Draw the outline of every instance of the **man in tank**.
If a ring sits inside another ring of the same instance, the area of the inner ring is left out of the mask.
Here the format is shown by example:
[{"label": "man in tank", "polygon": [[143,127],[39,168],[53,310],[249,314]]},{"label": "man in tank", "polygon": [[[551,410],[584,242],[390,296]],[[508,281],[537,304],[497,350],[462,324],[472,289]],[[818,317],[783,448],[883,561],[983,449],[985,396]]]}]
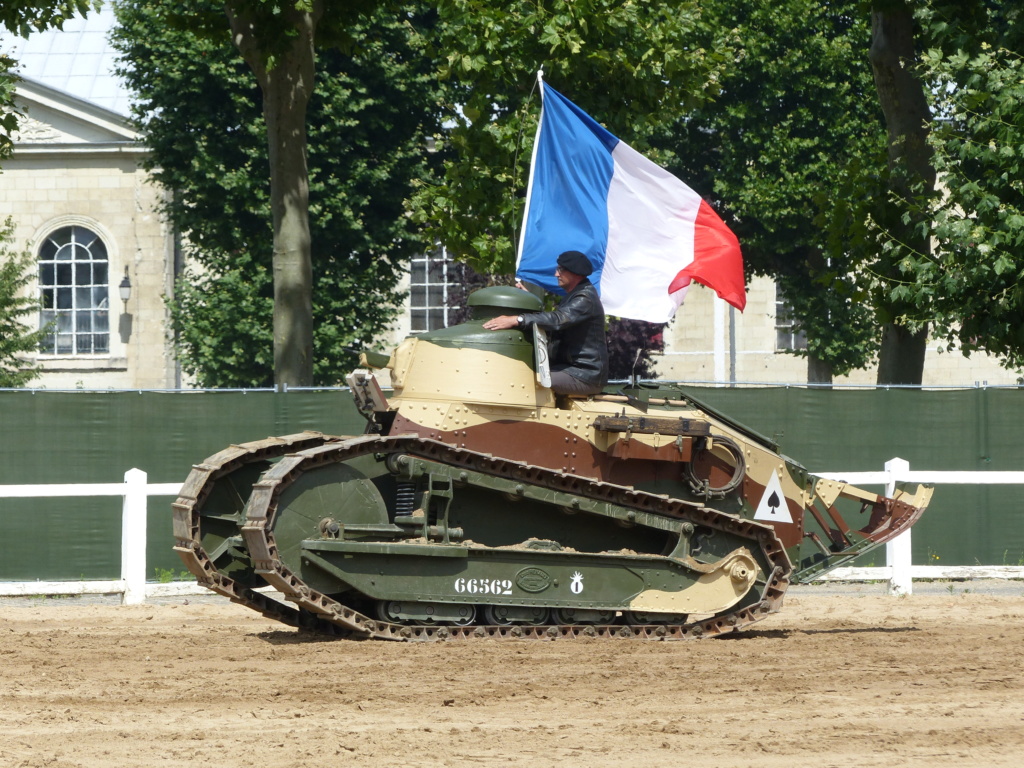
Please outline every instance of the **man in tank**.
[{"label": "man in tank", "polygon": [[605,333],[605,315],[597,290],[587,277],[593,272],[592,264],[584,254],[578,251],[566,251],[559,255],[555,274],[558,284],[567,294],[553,311],[523,314],[518,316],[506,315],[496,317],[485,322],[483,328],[490,330],[505,330],[517,327],[526,329],[533,324],[549,332],[552,389],[556,394],[585,395],[600,393],[608,379],[608,357]]}]

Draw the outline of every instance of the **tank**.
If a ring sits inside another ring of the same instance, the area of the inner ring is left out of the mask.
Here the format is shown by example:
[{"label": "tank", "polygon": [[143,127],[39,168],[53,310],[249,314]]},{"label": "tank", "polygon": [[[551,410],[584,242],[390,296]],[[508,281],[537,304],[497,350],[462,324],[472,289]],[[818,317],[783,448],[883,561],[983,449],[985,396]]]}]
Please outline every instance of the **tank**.
[{"label": "tank", "polygon": [[[740,629],[780,609],[787,588],[852,561],[906,530],[920,517],[932,494],[930,486],[899,487],[892,498],[812,475],[774,443],[675,387],[611,387],[592,397],[555,396],[549,387],[546,340],[541,331],[487,331],[481,326],[488,317],[540,310],[539,298],[514,288],[486,288],[469,296],[474,318],[461,325],[408,338],[389,355],[367,352],[348,382],[368,426],[361,436],[337,436],[308,432],[231,446],[194,467],[173,507],[176,549],[200,584],[286,624],[341,637],[404,640],[597,637],[666,639],[708,637]],[[380,387],[375,370],[389,371],[391,391]]]}]

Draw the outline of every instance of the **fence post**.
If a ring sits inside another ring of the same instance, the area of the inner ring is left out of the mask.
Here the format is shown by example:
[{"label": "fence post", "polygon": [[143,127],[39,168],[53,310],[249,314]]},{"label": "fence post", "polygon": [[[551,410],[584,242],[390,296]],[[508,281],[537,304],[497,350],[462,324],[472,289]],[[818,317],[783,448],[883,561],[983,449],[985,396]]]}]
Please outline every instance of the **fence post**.
[{"label": "fence post", "polygon": [[122,517],[121,577],[124,582],[122,605],[139,604],[145,602],[146,574],[147,500],[147,472],[134,468],[127,471],[124,476],[125,488]]},{"label": "fence post", "polygon": [[[890,581],[888,590],[890,595],[911,595],[913,590],[911,571],[912,561],[911,538],[911,531],[908,529],[893,539],[886,543],[886,563],[891,569]],[[884,491],[888,497],[892,498],[895,494],[896,478],[900,475],[909,472],[910,465],[908,461],[898,458],[893,458],[885,463],[885,471],[891,474]]]}]

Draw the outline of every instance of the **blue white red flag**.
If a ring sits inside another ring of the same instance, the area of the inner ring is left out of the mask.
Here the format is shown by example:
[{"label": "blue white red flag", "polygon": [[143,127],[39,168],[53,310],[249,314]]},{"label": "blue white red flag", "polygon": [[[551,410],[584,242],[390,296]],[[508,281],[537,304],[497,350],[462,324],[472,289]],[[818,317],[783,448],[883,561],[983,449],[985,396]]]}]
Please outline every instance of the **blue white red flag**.
[{"label": "blue white red flag", "polygon": [[737,239],[708,204],[687,185],[615,137],[581,109],[541,81],[542,111],[534,148],[517,267],[517,277],[560,294],[554,274],[558,254],[568,250],[582,251],[596,268],[590,278],[600,292],[607,315],[663,323],[670,320],[682,302],[692,279],[712,289],[723,299],[742,311],[746,300],[742,257]]}]

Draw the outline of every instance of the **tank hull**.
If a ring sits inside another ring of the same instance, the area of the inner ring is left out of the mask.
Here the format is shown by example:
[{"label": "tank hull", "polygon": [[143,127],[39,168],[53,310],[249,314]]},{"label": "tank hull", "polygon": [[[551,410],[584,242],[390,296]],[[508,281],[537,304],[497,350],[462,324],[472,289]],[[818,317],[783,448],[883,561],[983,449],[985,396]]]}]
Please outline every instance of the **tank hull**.
[{"label": "tank hull", "polygon": [[[385,393],[370,371],[357,371],[348,380],[368,427],[362,436],[332,436],[311,432],[232,446],[195,466],[173,508],[176,549],[202,585],[287,624],[345,637],[399,640],[486,637],[708,637],[742,628],[779,609],[789,583],[810,580],[894,538],[917,521],[931,497],[929,487],[899,488],[891,498],[813,476],[773,442],[676,389],[640,387],[584,398],[557,397],[546,385],[546,341],[516,331],[490,332],[477,321],[406,340],[390,355],[365,358],[389,369],[393,391]],[[494,298],[480,290],[470,300],[494,316],[507,308],[481,306],[480,296],[525,310],[523,292],[505,289]]]}]

